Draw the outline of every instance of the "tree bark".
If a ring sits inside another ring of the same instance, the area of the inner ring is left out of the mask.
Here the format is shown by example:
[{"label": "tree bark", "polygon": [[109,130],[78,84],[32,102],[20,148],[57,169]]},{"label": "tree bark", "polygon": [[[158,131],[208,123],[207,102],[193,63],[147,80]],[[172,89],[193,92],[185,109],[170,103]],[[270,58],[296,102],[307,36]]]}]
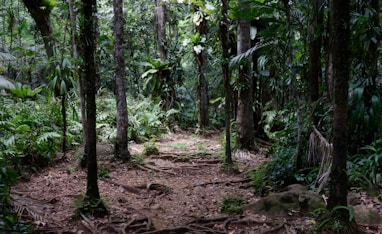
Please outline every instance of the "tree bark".
[{"label": "tree bark", "polygon": [[[166,35],[166,9],[165,5],[162,0],[155,0],[155,10],[154,15],[156,44],[158,48],[159,53],[161,62],[164,62],[168,60],[167,42]],[[174,82],[171,78],[171,73],[169,70],[159,71],[160,86],[159,90],[161,98],[161,105],[162,109],[167,110],[174,106],[176,97],[175,92]]]},{"label": "tree bark", "polygon": [[114,58],[116,65],[115,69],[116,77],[116,88],[117,110],[117,134],[115,143],[114,148],[114,157],[118,159],[122,159],[124,161],[130,161],[130,154],[128,148],[128,116],[126,98],[126,88],[125,71],[124,48],[124,40],[123,27],[124,23],[123,12],[123,7],[122,0],[114,0],[114,36],[115,40],[114,49]]},{"label": "tree bark", "polygon": [[[205,76],[206,70],[207,54],[205,48],[200,51],[194,51],[195,57],[197,63],[198,69],[198,79],[197,90],[198,112],[198,123],[199,127],[203,132],[209,124],[208,108],[209,104],[208,89],[208,84]],[[200,33],[199,34],[201,38],[206,37],[208,32],[207,20],[203,12],[199,14],[203,14],[202,18],[198,25],[195,25],[196,33]],[[197,13],[201,10],[196,5],[194,8],[195,13]],[[204,47],[202,41],[200,45]]]},{"label": "tree bark", "polygon": [[[337,206],[347,206],[348,181],[347,174],[347,150],[348,146],[347,129],[347,111],[350,64],[350,51],[349,47],[350,31],[350,4],[348,0],[330,0],[330,17],[331,21],[329,30],[331,45],[330,53],[332,54],[333,62],[334,96],[334,110],[333,133],[333,160],[330,174],[329,189],[329,197],[327,206],[330,211]],[[351,230],[355,227],[349,223],[349,211],[344,209],[338,209],[333,213],[345,226],[343,233],[356,233],[354,232],[346,232],[346,230]]]},{"label": "tree bark", "polygon": [[229,51],[230,46],[229,43],[229,33],[228,29],[229,27],[229,23],[227,18],[229,3],[227,0],[222,0],[221,13],[222,18],[219,25],[219,36],[221,44],[222,50],[222,67],[224,87],[225,103],[225,107],[224,105],[225,111],[225,163],[231,165],[233,164],[232,158],[231,145],[231,101],[232,103],[231,94],[230,80],[229,59],[230,56]]},{"label": "tree bark", "polygon": [[[238,136],[237,143],[239,148],[242,149],[250,150],[254,149],[254,134],[253,111],[253,86],[251,70],[251,60],[249,57],[248,60],[243,62],[239,67],[238,88],[238,95],[237,118],[236,120],[237,124]],[[239,20],[237,32],[238,37],[237,46],[237,53],[239,54],[244,53],[251,48],[250,28],[251,24],[249,20]]]},{"label": "tree bark", "polygon": [[95,21],[96,13],[96,0],[82,0],[83,6],[83,22],[81,22],[81,44],[85,53],[83,53],[84,73],[87,87],[86,92],[86,105],[87,127],[87,150],[88,154],[87,157],[88,161],[87,166],[87,187],[84,202],[90,212],[96,216],[103,216],[108,212],[101,201],[100,203],[100,196],[98,184],[98,175],[96,149],[96,78],[97,76],[95,60],[96,44],[96,19]]}]

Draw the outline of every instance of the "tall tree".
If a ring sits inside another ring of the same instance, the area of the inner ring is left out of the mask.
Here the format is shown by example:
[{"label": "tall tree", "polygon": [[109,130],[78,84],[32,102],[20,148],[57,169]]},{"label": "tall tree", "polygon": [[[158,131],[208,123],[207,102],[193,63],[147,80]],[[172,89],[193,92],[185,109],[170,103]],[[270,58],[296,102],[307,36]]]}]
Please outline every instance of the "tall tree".
[{"label": "tall tree", "polygon": [[[82,68],[77,69],[78,79],[79,95],[80,103],[81,117],[81,121],[83,129],[82,132],[84,145],[84,149],[83,156],[81,159],[80,164],[82,168],[86,168],[87,164],[87,148],[88,150],[87,143],[87,134],[86,130],[87,128],[86,105],[85,100],[86,102],[86,85],[85,81],[84,72]],[[78,22],[73,0],[68,0],[69,15],[71,26],[71,31],[72,57],[76,60],[83,56],[83,52],[82,47],[78,45],[79,41],[77,25],[78,25]]]},{"label": "tall tree", "polygon": [[[253,111],[253,87],[250,57],[249,57],[239,65],[239,74],[237,83],[238,95],[237,115],[236,120],[237,124],[238,136],[237,142],[239,148],[244,149],[250,150],[254,148],[254,134]],[[240,54],[244,53],[251,48],[251,43],[250,30],[251,22],[248,20],[239,19],[238,23],[237,36],[237,53]]]},{"label": "tall tree", "polygon": [[121,159],[124,161],[130,161],[130,154],[128,148],[128,116],[126,98],[126,90],[125,71],[124,48],[124,41],[123,24],[124,26],[123,7],[122,0],[114,0],[113,8],[114,10],[114,36],[115,40],[114,49],[114,58],[116,65],[115,69],[116,83],[117,114],[116,118],[117,120],[117,133],[116,140],[114,146],[114,157]]},{"label": "tall tree", "polygon": [[222,16],[219,26],[219,36],[221,44],[222,50],[222,57],[223,61],[222,64],[223,80],[224,84],[225,106],[224,105],[225,111],[225,164],[233,164],[231,150],[231,127],[230,129],[231,123],[231,96],[230,77],[229,62],[228,62],[230,54],[229,53],[230,46],[229,43],[229,30],[228,32],[229,27],[228,16],[229,2],[226,0],[221,0],[221,11],[220,15]]},{"label": "tall tree", "polygon": [[[350,4],[348,0],[330,0],[330,29],[329,29],[331,45],[329,53],[332,54],[332,73],[334,81],[334,104],[333,137],[333,160],[330,173],[328,209],[332,210],[338,206],[347,206],[348,179],[346,170],[348,141],[347,132],[347,112],[350,65],[350,51],[349,47],[350,31]],[[358,233],[353,222],[349,223],[349,211],[345,209],[336,209],[334,214],[342,223],[345,227],[341,233]]]},{"label": "tall tree", "polygon": [[86,195],[83,202],[85,207],[84,211],[89,212],[96,216],[101,216],[106,215],[107,211],[103,203],[101,202],[98,184],[96,145],[96,80],[97,74],[95,61],[96,43],[96,0],[82,0],[82,4],[81,40],[82,51],[87,51],[83,55],[84,74],[87,86],[86,91],[86,102],[87,130],[86,128],[87,136],[87,154],[87,186]]},{"label": "tall tree", "polygon": [[203,131],[209,124],[208,106],[209,102],[208,91],[208,85],[205,74],[206,74],[207,52],[206,54],[205,46],[202,45],[207,41],[208,25],[207,19],[205,13],[201,10],[199,6],[194,6],[194,18],[193,22],[195,27],[196,34],[194,37],[199,39],[195,39],[194,44],[195,42],[194,51],[195,57],[198,68],[197,98],[198,106],[198,124],[199,128]]}]

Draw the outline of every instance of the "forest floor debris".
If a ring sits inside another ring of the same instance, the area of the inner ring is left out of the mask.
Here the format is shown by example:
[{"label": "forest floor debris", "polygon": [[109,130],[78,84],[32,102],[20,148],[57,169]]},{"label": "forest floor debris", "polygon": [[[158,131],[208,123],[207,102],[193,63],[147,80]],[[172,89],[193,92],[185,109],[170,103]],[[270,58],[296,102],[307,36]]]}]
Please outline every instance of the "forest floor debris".
[{"label": "forest floor debris", "polygon": [[[256,153],[242,152],[234,155],[240,174],[226,174],[222,172],[220,136],[220,132],[211,132],[208,137],[198,136],[188,132],[183,132],[176,134],[172,133],[154,143],[160,154],[143,157],[144,144],[129,144],[131,154],[142,158],[140,164],[134,166],[111,161],[113,154],[111,145],[103,143],[97,145],[99,168],[103,173],[99,181],[99,187],[102,198],[106,203],[111,215],[102,219],[96,219],[80,214],[75,217],[76,206],[86,190],[86,171],[79,168],[75,157],[78,153],[72,152],[69,162],[61,162],[32,175],[28,181],[22,181],[12,188],[12,196],[21,216],[32,221],[41,233],[74,233],[78,234],[97,233],[237,233],[309,233],[318,223],[311,217],[301,217],[297,214],[289,217],[267,217],[259,214],[245,213],[238,216],[229,216],[221,211],[224,197],[238,197],[250,203],[259,201],[246,173],[267,160],[264,147]],[[382,230],[382,225],[373,227],[365,226],[369,233],[377,233]]]}]

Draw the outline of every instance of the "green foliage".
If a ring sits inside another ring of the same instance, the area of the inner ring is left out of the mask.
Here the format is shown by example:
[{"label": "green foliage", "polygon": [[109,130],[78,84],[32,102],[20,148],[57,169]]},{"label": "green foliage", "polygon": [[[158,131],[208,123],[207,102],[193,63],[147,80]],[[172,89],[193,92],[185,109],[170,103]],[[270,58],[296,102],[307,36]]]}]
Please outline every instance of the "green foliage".
[{"label": "green foliage", "polygon": [[55,154],[58,149],[61,136],[58,125],[57,118],[52,116],[59,114],[54,112],[54,103],[38,103],[33,101],[15,102],[10,99],[8,99],[6,104],[2,107],[0,107],[0,115],[2,116],[0,124],[4,130],[0,135],[0,163],[11,165],[15,167],[19,167],[21,162],[28,164],[28,166],[44,165],[55,156]]},{"label": "green foliage", "polygon": [[[353,220],[354,216],[354,209],[351,207],[341,206],[337,206],[330,210],[329,210],[324,207],[320,207],[316,209],[312,212],[313,217],[317,218],[319,224],[316,231],[334,231],[332,232],[338,233],[344,229],[345,225],[344,221],[345,222],[350,222]],[[343,218],[341,215],[342,212],[348,212],[349,214],[349,220],[343,220]]]},{"label": "green foliage", "polygon": [[27,222],[20,220],[17,214],[13,212],[11,204],[11,199],[9,191],[10,186],[15,184],[17,180],[18,176],[17,172],[9,168],[5,167],[0,167],[0,233],[36,233],[32,229],[32,222]]},{"label": "green foliage", "polygon": [[22,99],[23,100],[30,98],[30,99],[34,99],[38,93],[39,94],[43,89],[43,87],[41,86],[33,90],[31,88],[29,85],[22,85],[21,83],[17,82],[14,86],[14,87],[10,89],[10,92],[15,96]]},{"label": "green foliage", "polygon": [[362,152],[358,154],[353,155],[349,160],[348,167],[348,171],[349,181],[355,185],[359,185],[370,192],[374,192],[370,189],[378,188],[381,184],[382,180],[382,172],[381,168],[382,162],[382,139],[374,141],[371,145],[367,145],[361,148]]},{"label": "green foliage", "polygon": [[288,142],[284,140],[276,143],[272,146],[269,153],[272,155],[273,160],[269,162],[268,167],[269,173],[269,178],[275,185],[284,186],[289,184],[295,181],[294,175],[295,171],[295,154],[296,148],[294,143]]},{"label": "green foliage", "polygon": [[223,199],[223,203],[221,207],[221,211],[224,213],[231,215],[239,215],[242,213],[242,209],[245,204],[248,202],[243,199],[238,197],[224,197]]},{"label": "green foliage", "polygon": [[260,194],[264,194],[266,191],[266,189],[267,187],[272,185],[272,181],[271,181],[269,176],[271,172],[269,170],[269,163],[263,163],[259,165],[255,171],[251,171],[249,174],[249,176],[251,179],[251,183],[254,188],[255,188],[256,192]]},{"label": "green foliage", "polygon": [[358,149],[364,145],[369,145],[374,140],[381,136],[382,128],[382,93],[380,89],[375,89],[369,85],[367,85],[367,81],[356,84],[350,90],[351,95],[349,97],[348,107],[349,111],[348,124],[350,140],[350,150],[352,153],[356,153]]},{"label": "green foliage", "polygon": [[107,168],[103,167],[102,167],[98,169],[98,177],[101,178],[109,178],[109,170]]}]

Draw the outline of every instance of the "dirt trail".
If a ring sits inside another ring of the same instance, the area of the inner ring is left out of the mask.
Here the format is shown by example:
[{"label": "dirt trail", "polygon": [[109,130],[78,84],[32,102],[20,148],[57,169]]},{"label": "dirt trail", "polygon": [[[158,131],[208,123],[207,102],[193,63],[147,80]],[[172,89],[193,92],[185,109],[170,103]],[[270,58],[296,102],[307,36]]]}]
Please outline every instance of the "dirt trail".
[{"label": "dirt trail", "polygon": [[[75,212],[76,200],[85,193],[86,185],[86,172],[77,168],[74,153],[70,161],[58,164],[31,176],[30,181],[22,182],[11,189],[15,203],[27,215],[46,233],[87,233],[102,226],[109,226],[104,233],[124,233],[117,227],[130,222],[143,227],[142,223],[151,224],[151,229],[159,230],[184,225],[196,219],[213,219],[227,216],[219,211],[224,197],[239,197],[251,202],[256,200],[254,192],[248,185],[249,180],[245,177],[245,172],[266,159],[263,154],[237,154],[236,160],[242,173],[235,175],[228,175],[220,172],[221,165],[219,137],[219,132],[211,132],[209,137],[200,137],[193,134],[184,132],[179,134],[171,134],[154,143],[159,149],[159,154],[146,157],[142,166],[132,168],[127,165],[116,162],[111,163],[112,149],[110,145],[101,143],[97,147],[99,162],[99,169],[109,176],[99,180],[99,185],[101,196],[106,202],[111,214],[108,219],[94,220],[90,217],[82,217],[82,220],[72,218]],[[144,149],[143,144],[130,144],[130,152],[134,155],[139,155]]]},{"label": "dirt trail", "polygon": [[[257,154],[245,152],[235,153],[234,160],[239,168],[240,174],[226,174],[221,172],[220,132],[210,132],[207,137],[200,137],[188,132],[181,132],[177,134],[170,134],[154,143],[160,152],[147,157],[139,157],[144,149],[144,144],[130,144],[129,148],[138,164],[134,166],[111,161],[113,154],[111,145],[103,143],[96,145],[100,172],[99,187],[102,198],[110,211],[110,216],[100,219],[85,216],[75,217],[75,209],[86,188],[86,172],[78,168],[76,157],[81,151],[71,152],[69,162],[63,162],[47,168],[31,176],[29,180],[21,182],[12,188],[11,195],[14,201],[14,206],[23,219],[32,220],[36,228],[42,233],[65,233],[82,234],[95,233],[99,234],[140,233],[152,234],[164,233],[230,233],[310,233],[317,223],[312,217],[302,217],[297,213],[288,217],[267,217],[263,215],[247,213],[237,216],[228,216],[220,211],[224,198],[239,197],[251,203],[259,199],[250,185],[246,173],[267,159],[262,148]],[[382,207],[379,201],[371,199],[362,191],[356,193],[358,204],[376,208],[382,215]],[[372,225],[364,224],[363,226],[367,233],[382,233],[382,225]]]}]

